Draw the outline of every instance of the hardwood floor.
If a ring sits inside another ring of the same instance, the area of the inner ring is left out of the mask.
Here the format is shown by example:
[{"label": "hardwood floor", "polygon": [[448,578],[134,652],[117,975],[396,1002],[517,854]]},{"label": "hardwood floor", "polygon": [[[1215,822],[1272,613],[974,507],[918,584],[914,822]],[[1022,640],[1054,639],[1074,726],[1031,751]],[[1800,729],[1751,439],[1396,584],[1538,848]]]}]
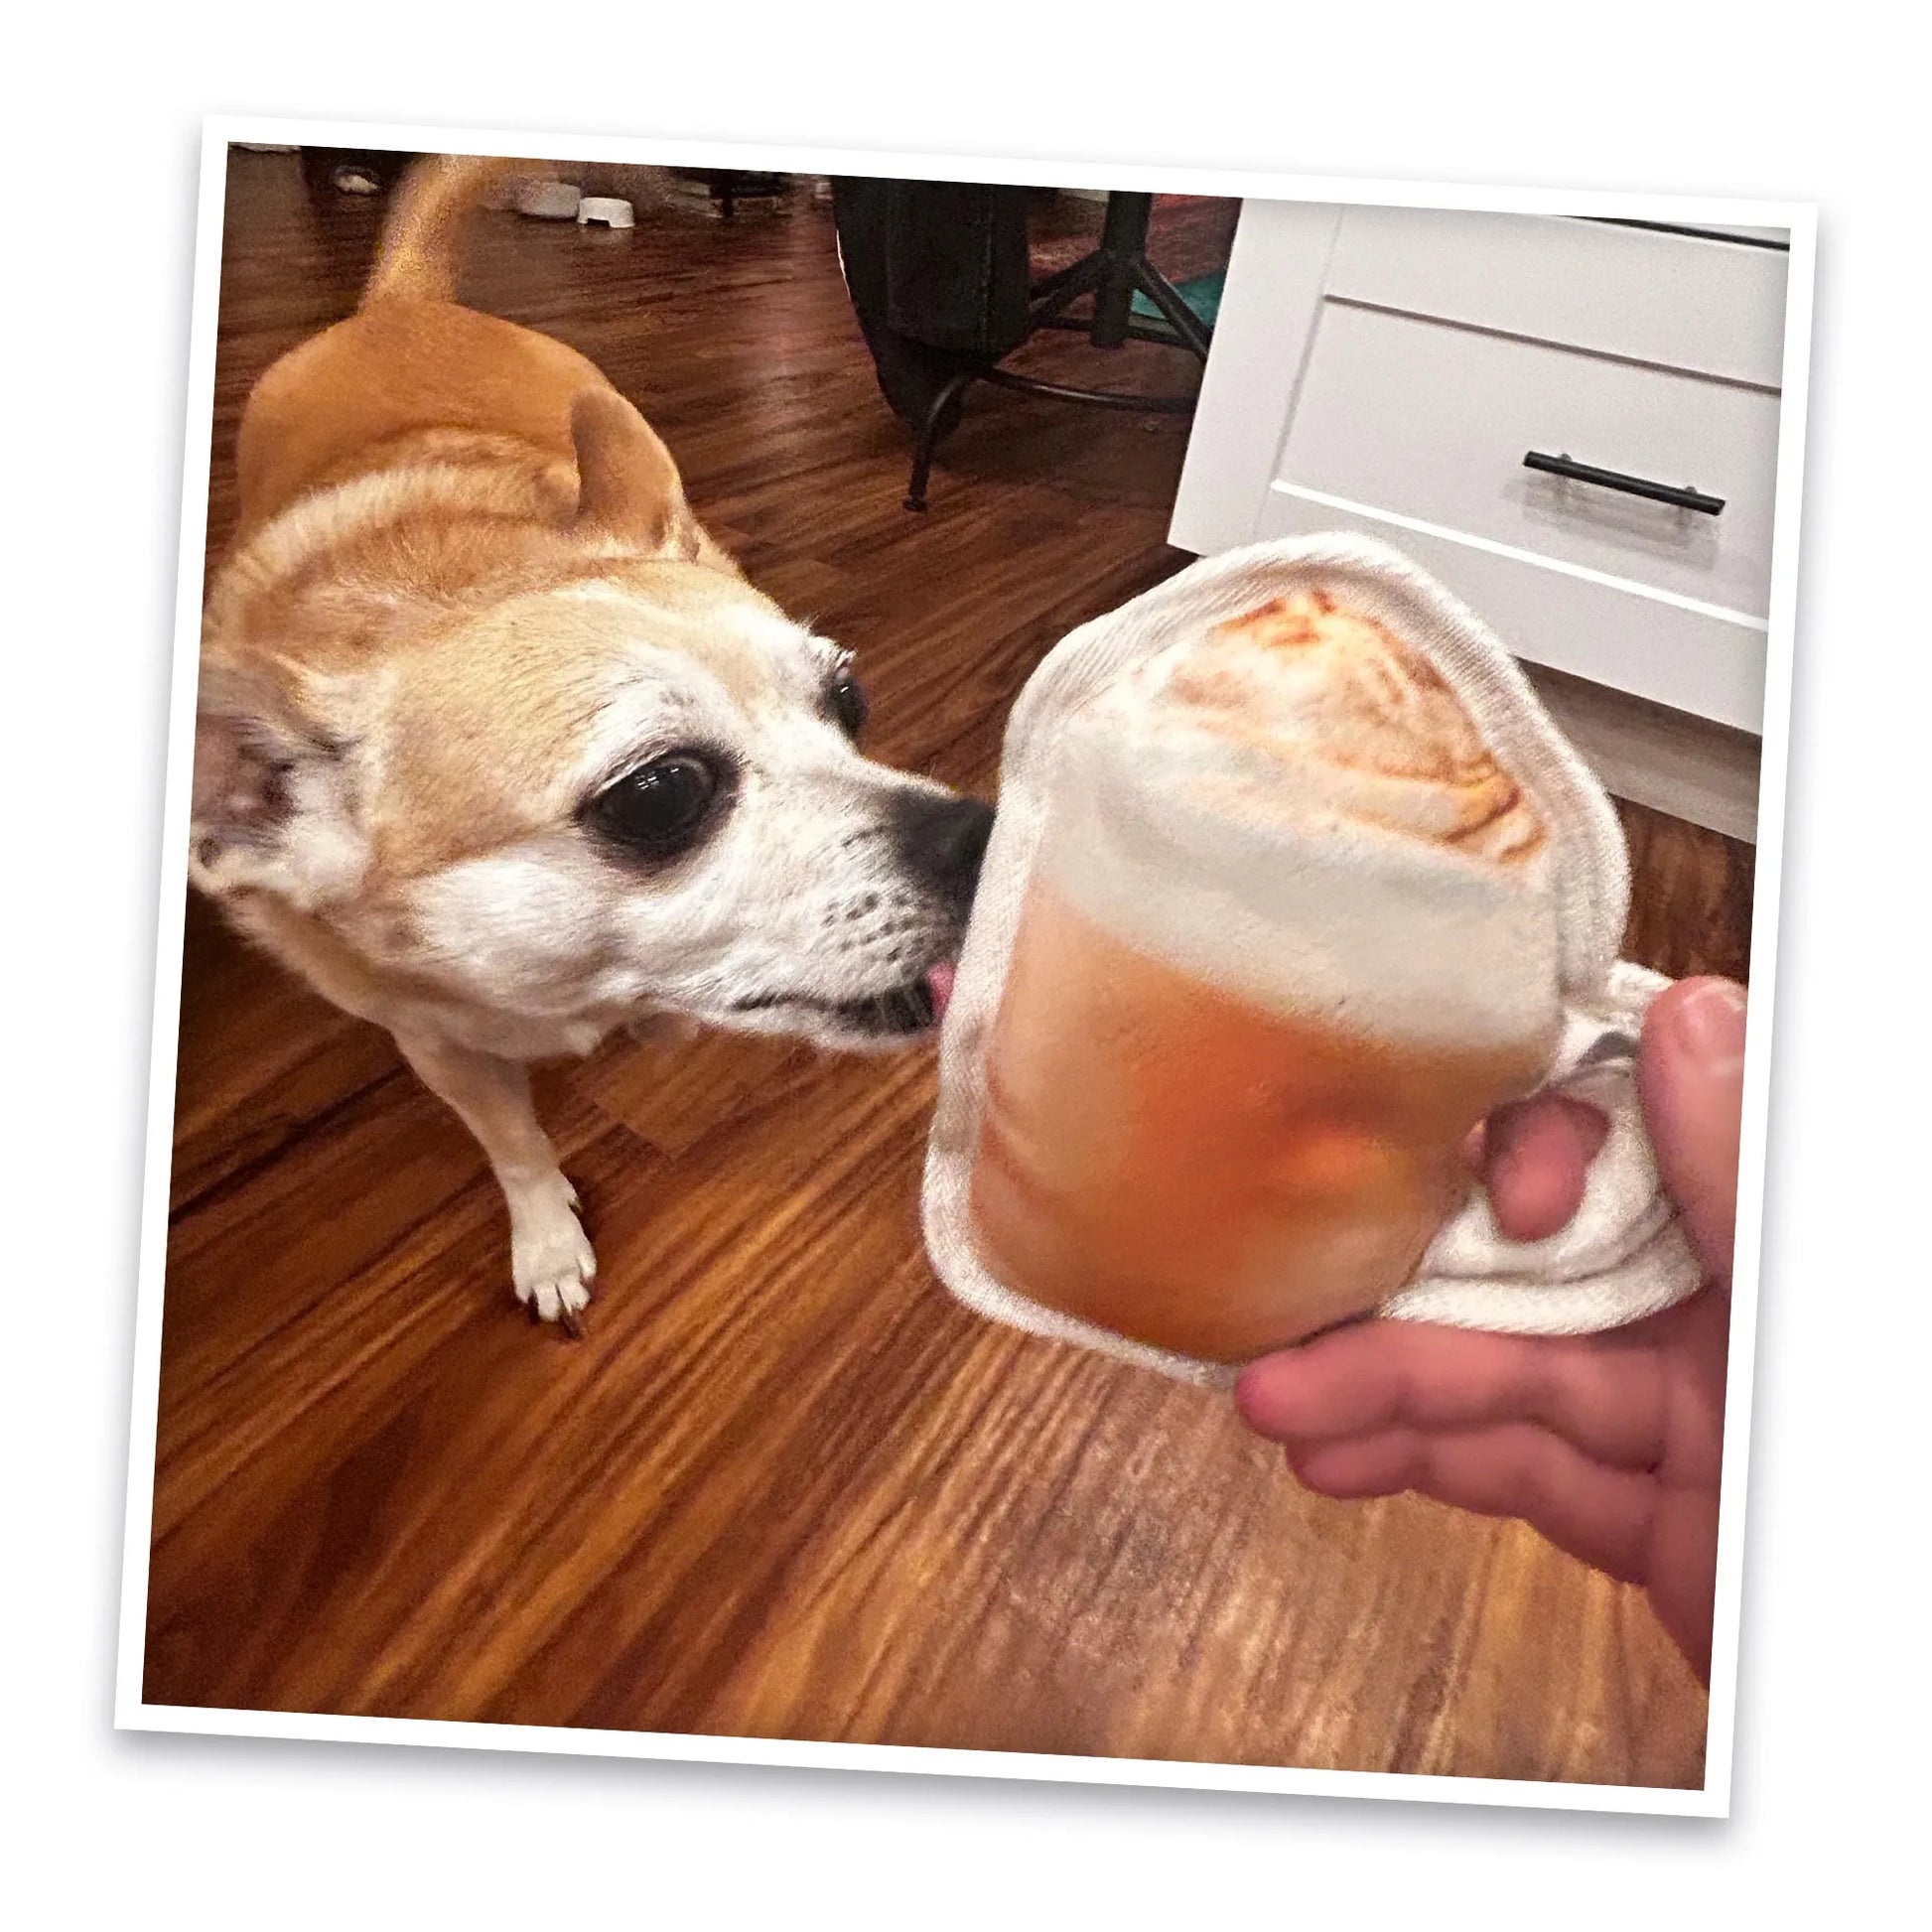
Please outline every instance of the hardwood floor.
[{"label": "hardwood floor", "polygon": [[[923,1262],[914,1209],[933,1073],[928,1055],[854,1061],[717,1038],[674,1053],[621,1040],[537,1078],[542,1111],[584,1199],[602,1270],[585,1342],[527,1326],[509,1297],[504,1210],[472,1140],[401,1068],[389,1043],[249,955],[196,902],[188,926],[145,1689],[149,1702],[1669,1786],[1702,1782],[1705,1699],[1638,1598],[1529,1533],[1409,1498],[1346,1506],[1303,1494],[1221,1398],[993,1327],[950,1303]],[[900,509],[908,439],[881,402],[834,265],[829,210],[804,194],[723,223],[701,203],[667,197],[628,234],[487,216],[467,291],[478,305],[551,331],[596,357],[666,435],[700,512],[767,590],[861,651],[882,757],[989,792],[1007,705],[1060,634],[1183,565],[1163,539],[1185,428],[981,390],[939,460],[927,518]],[[232,524],[232,431],[249,382],[285,347],[351,307],[380,212],[359,200],[310,202],[293,156],[234,155],[223,266],[210,545]],[[1630,807],[1637,886],[1631,952],[1669,971],[1744,970],[1750,911],[1749,849]],[[1130,347],[1108,379],[1171,382],[1185,358]],[[1089,380],[1092,354],[1075,339],[1028,352]],[[1228,212],[1199,205],[1173,216],[1180,239]]]}]

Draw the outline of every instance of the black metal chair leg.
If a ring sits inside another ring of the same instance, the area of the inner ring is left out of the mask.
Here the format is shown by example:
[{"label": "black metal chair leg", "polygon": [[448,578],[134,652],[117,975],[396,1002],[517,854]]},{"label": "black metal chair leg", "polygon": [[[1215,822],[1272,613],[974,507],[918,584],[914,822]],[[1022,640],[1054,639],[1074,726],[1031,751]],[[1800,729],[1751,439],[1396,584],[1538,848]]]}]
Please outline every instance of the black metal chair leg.
[{"label": "black metal chair leg", "polygon": [[1029,291],[1029,301],[1037,302],[1052,295],[1070,282],[1090,277],[1095,265],[1093,256],[1089,254],[1032,284]]},{"label": "black metal chair leg", "polygon": [[[1096,348],[1113,348],[1131,339],[1182,347],[1204,363],[1209,354],[1211,333],[1146,255],[1154,199],[1151,195],[1117,193],[1109,197],[1099,245],[1086,256],[1031,285],[1028,318],[1022,342],[1046,329],[1082,331]],[[925,511],[931,465],[937,445],[953,426],[954,412],[966,388],[977,379],[1024,392],[1125,410],[1181,414],[1194,409],[1193,395],[1148,395],[1076,387],[1010,370],[995,362],[954,375],[936,394],[919,428],[904,508]],[[1158,325],[1136,319],[1132,305],[1137,292],[1146,296],[1162,321]],[[1091,295],[1092,309],[1086,320],[1076,321],[1064,313],[1080,298]]]},{"label": "black metal chair leg", "polygon": [[1099,266],[1089,339],[1096,347],[1119,347],[1127,339],[1133,293],[1139,280],[1152,218],[1153,195],[1117,193],[1109,195],[1097,256]]},{"label": "black metal chair leg", "polygon": [[1186,305],[1173,285],[1144,256],[1134,263],[1134,281],[1153,304],[1183,345],[1204,362],[1209,354],[1210,337],[1197,316]]},{"label": "black metal chair leg", "polygon": [[1052,326],[1062,312],[1083,296],[1098,290],[1103,270],[1102,257],[1091,254],[1050,280],[1051,284],[1036,292],[1030,308],[1027,326],[1029,336],[1043,327]]},{"label": "black metal chair leg", "polygon": [[938,391],[923,420],[918,436],[904,508],[923,512],[927,507],[927,489],[932,459],[948,414],[980,371],[968,368],[956,374]]}]

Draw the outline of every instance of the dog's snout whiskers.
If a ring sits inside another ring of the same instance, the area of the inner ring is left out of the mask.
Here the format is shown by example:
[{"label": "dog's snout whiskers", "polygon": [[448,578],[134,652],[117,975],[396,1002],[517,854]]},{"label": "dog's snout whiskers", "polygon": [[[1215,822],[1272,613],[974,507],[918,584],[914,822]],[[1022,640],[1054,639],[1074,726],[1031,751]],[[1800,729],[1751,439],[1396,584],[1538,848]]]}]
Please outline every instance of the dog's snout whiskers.
[{"label": "dog's snout whiskers", "polygon": [[750,1013],[787,1007],[804,1008],[823,1015],[858,1033],[879,1036],[923,1032],[936,1023],[937,1010],[928,975],[922,974],[883,993],[851,1001],[830,1001],[797,994],[764,993],[732,1001],[731,1012]]}]

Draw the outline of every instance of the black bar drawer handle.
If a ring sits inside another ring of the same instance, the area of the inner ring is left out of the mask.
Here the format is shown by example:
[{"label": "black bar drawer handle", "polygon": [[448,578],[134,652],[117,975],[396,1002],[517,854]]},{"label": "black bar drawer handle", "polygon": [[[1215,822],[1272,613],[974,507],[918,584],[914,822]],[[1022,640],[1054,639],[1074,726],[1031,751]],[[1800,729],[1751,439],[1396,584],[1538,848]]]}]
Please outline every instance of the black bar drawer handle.
[{"label": "black bar drawer handle", "polygon": [[1716,516],[1725,509],[1725,500],[1689,487],[1674,486],[1577,462],[1566,454],[1555,456],[1531,450],[1523,459],[1524,467],[1571,480],[1582,482],[1686,509]]}]

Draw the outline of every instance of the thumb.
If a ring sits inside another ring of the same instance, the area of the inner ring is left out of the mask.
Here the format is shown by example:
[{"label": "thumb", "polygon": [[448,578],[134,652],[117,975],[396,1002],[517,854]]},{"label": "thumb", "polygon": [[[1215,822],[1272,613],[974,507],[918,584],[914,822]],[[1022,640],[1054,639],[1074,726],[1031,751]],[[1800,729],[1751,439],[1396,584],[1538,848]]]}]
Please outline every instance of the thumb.
[{"label": "thumb", "polygon": [[1638,1062],[1638,1084],[1663,1183],[1679,1205],[1689,1233],[1707,1269],[1721,1285],[1728,1287],[1735,1222],[1747,996],[1741,987],[1721,978],[1682,981],[1659,996],[1646,1017]]}]

